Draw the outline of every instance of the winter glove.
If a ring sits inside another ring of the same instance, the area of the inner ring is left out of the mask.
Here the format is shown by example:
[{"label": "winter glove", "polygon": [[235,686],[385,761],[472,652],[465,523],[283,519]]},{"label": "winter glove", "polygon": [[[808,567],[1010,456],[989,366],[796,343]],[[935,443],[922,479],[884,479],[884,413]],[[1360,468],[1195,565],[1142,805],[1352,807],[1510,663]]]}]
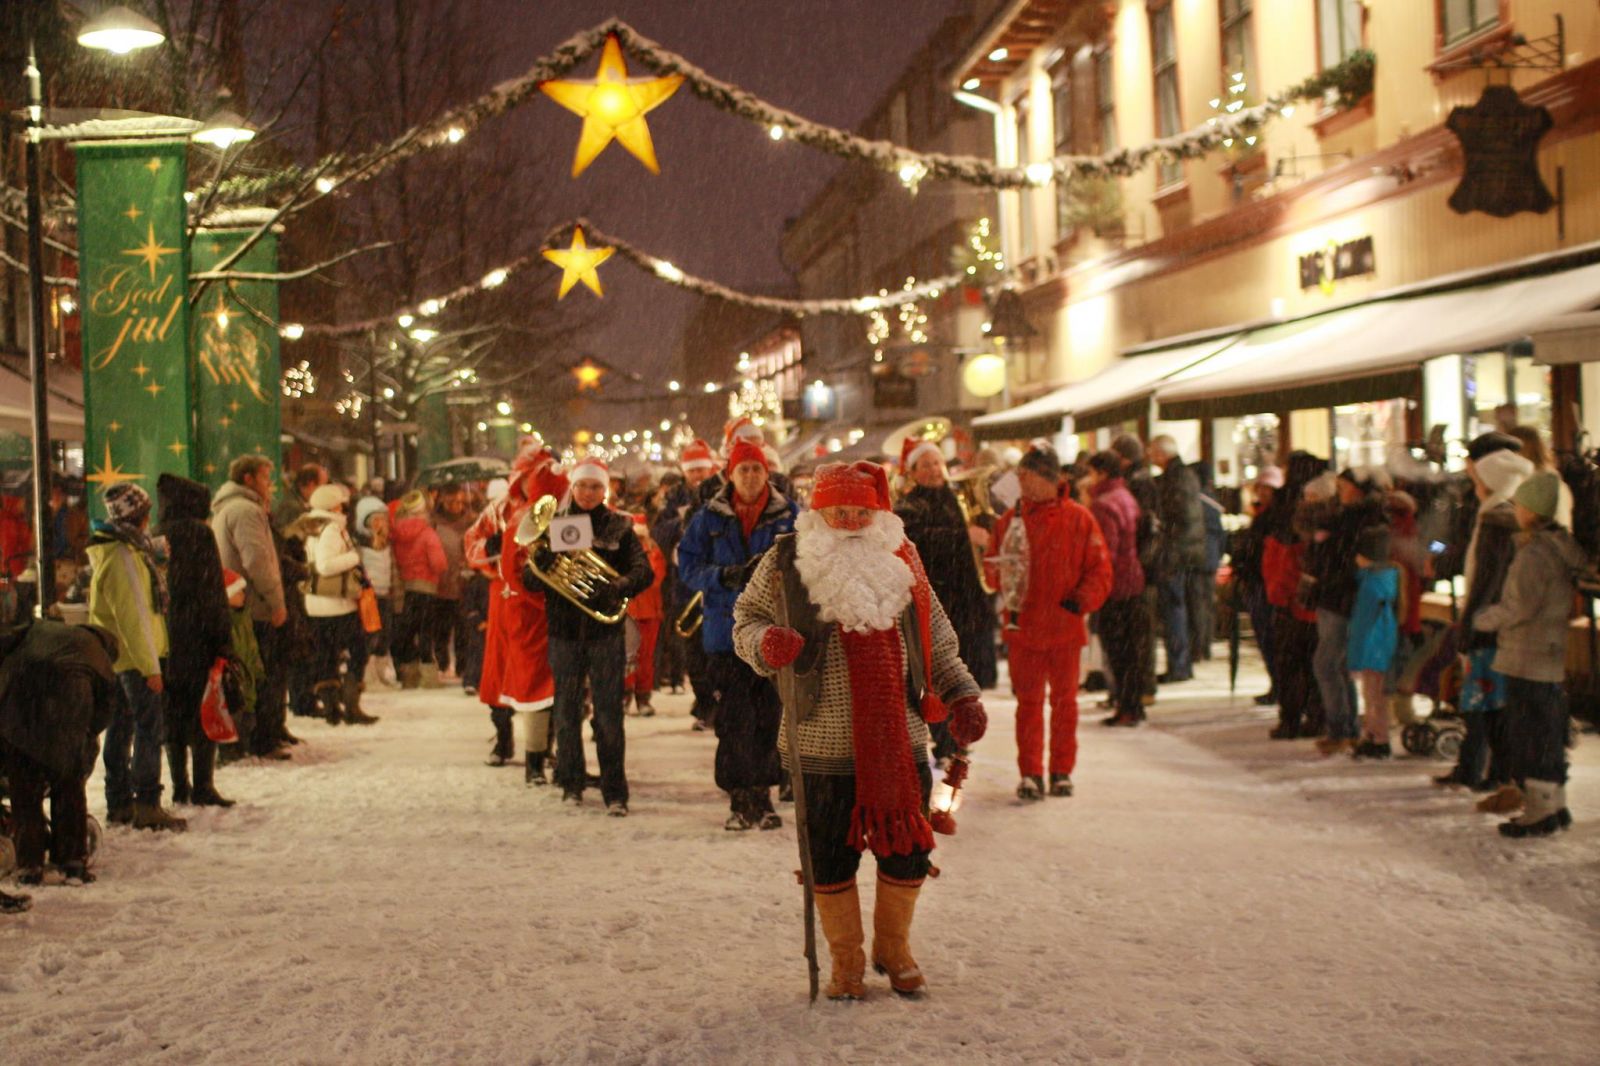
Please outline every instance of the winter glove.
[{"label": "winter glove", "polygon": [[744,564],[732,564],[719,568],[719,582],[727,589],[736,591],[741,589],[744,584]]},{"label": "winter glove", "polygon": [[969,695],[956,700],[949,709],[948,727],[952,739],[962,748],[970,747],[983,737],[987,724],[987,717],[979,697],[974,695]]},{"label": "winter glove", "polygon": [[741,587],[753,579],[754,574],[765,554],[765,550],[757,553],[750,557],[742,567],[741,580]]},{"label": "winter glove", "polygon": [[541,543],[534,549],[532,560],[535,566],[542,572],[548,573],[553,571],[558,561],[556,553],[545,543]]},{"label": "winter glove", "polygon": [[1065,610],[1073,614],[1081,614],[1083,613],[1077,601],[1069,597],[1060,601],[1060,606]]},{"label": "winter glove", "polygon": [[775,669],[780,669],[793,663],[804,648],[805,641],[802,635],[794,629],[781,626],[769,626],[762,635],[760,647],[761,655],[768,665]]},{"label": "winter glove", "polygon": [[503,533],[497,532],[487,537],[484,544],[485,555],[491,559],[497,558],[502,554]]}]

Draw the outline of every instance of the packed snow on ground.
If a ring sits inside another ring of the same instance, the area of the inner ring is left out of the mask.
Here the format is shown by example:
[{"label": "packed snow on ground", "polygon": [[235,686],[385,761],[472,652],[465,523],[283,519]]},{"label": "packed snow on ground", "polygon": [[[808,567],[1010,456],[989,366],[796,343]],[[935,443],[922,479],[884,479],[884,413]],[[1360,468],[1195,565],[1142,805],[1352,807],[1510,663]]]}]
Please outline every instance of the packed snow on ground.
[{"label": "packed snow on ground", "polygon": [[[218,776],[237,809],[193,811],[184,836],[108,831],[95,886],[38,888],[32,913],[0,920],[0,1059],[7,1063],[744,1063],[1000,1062],[1593,1064],[1600,968],[1600,764],[1582,747],[1571,793],[1578,825],[1555,840],[1504,842],[1464,795],[1439,793],[1424,780],[1441,765],[1416,759],[1375,766],[1317,760],[1306,742],[1276,745],[1261,739],[1270,714],[1229,696],[1214,663],[1199,682],[1164,691],[1152,729],[1102,730],[1087,695],[1077,797],[1017,805],[1010,701],[991,693],[991,735],[981,745],[954,838],[942,838],[912,940],[932,990],[922,1002],[902,1001],[872,974],[866,1003],[807,1005],[794,831],[730,834],[710,778],[715,739],[690,730],[685,697],[658,697],[659,717],[627,721],[633,816],[608,819],[592,791],[583,809],[563,808],[554,790],[524,788],[521,768],[485,768],[490,729],[483,708],[456,691],[380,695],[369,701],[383,722],[365,729],[292,721],[305,740],[292,764],[242,763]],[[91,809],[103,813],[100,777],[91,782]]]}]

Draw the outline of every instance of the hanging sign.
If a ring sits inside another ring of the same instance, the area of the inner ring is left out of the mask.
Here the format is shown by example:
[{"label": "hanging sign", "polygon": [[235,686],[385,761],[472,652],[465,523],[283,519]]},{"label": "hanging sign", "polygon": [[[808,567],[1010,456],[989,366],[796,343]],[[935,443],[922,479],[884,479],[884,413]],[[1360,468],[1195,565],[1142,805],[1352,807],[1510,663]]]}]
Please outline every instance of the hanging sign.
[{"label": "hanging sign", "polygon": [[77,214],[86,417],[85,464],[91,515],[104,518],[100,492],[114,484],[134,481],[154,496],[158,476],[165,471],[190,477],[193,439],[188,370],[189,327],[185,200],[187,140],[97,142],[74,145],[77,169]]},{"label": "hanging sign", "polygon": [[[280,421],[278,287],[274,281],[242,281],[213,282],[206,288],[194,315],[192,350],[196,416],[194,476],[216,489],[226,478],[230,462],[239,455],[257,453],[277,461]],[[244,243],[254,229],[201,229],[196,233],[190,253],[194,272],[213,270]],[[274,273],[277,268],[277,237],[269,231],[228,268],[239,272]]]},{"label": "hanging sign", "polygon": [[917,379],[898,373],[890,373],[872,377],[874,408],[883,409],[912,408],[917,407]]},{"label": "hanging sign", "polygon": [[1337,281],[1352,277],[1373,274],[1375,270],[1374,243],[1370,235],[1352,241],[1342,242],[1330,241],[1323,249],[1298,257],[1301,290],[1318,288],[1325,294],[1331,294]]},{"label": "hanging sign", "polygon": [[1526,211],[1543,214],[1556,203],[1539,173],[1537,162],[1538,143],[1554,123],[1547,108],[1526,105],[1509,85],[1488,85],[1476,105],[1454,107],[1446,124],[1461,142],[1464,158],[1464,172],[1460,183],[1447,202],[1456,213],[1480,211],[1500,218]]}]

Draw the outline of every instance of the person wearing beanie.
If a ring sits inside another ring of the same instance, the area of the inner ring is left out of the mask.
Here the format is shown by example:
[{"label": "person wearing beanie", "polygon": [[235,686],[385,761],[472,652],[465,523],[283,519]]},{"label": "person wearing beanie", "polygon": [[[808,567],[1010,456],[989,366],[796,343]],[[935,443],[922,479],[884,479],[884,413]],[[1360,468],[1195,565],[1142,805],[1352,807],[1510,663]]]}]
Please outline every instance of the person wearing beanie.
[{"label": "person wearing beanie", "polygon": [[965,748],[981,740],[987,723],[978,688],[959,658],[957,639],[899,518],[890,509],[888,478],[882,465],[864,461],[826,464],[817,469],[810,508],[763,554],[733,608],[732,641],[739,659],[764,683],[782,673],[796,744],[786,731],[776,739],[785,765],[802,782],[814,897],[833,964],[826,994],[832,999],[863,998],[866,955],[857,875],[863,853],[870,849],[878,866],[871,961],[899,995],[919,995],[927,984],[910,951],[909,937],[921,886],[931,871],[934,827],[925,813],[933,783],[927,750],[930,724],[947,719],[954,742]]},{"label": "person wearing beanie", "polygon": [[653,576],[651,586],[629,599],[627,607],[628,625],[627,641],[629,670],[625,680],[624,707],[632,703],[631,713],[641,717],[652,717],[655,713],[651,700],[655,681],[655,652],[664,616],[662,585],[667,569],[666,558],[651,537],[645,515],[641,513],[631,515],[633,529],[648,559]]},{"label": "person wearing beanie", "polygon": [[1495,669],[1497,633],[1476,627],[1476,616],[1499,601],[1516,550],[1517,521],[1511,496],[1534,471],[1531,462],[1519,455],[1520,444],[1487,448],[1485,437],[1515,439],[1503,434],[1483,434],[1472,443],[1478,458],[1469,457],[1466,468],[1479,501],[1464,564],[1465,597],[1456,628],[1456,647],[1466,661],[1459,705],[1467,726],[1455,769],[1433,780],[1441,786],[1460,785],[1493,794],[1484,801],[1485,809],[1502,813],[1514,810],[1520,801],[1507,761],[1512,747],[1504,716],[1498,713],[1506,704],[1505,676]]},{"label": "person wearing beanie", "polygon": [[776,747],[780,714],[778,696],[771,683],[736,654],[733,637],[733,607],[761,557],[781,535],[793,531],[798,507],[770,485],[766,456],[752,440],[737,438],[733,439],[725,470],[726,483],[690,521],[678,546],[679,573],[686,588],[702,594],[703,620],[697,635],[707,657],[707,679],[717,698],[714,728],[719,742],[715,759],[715,784],[728,794],[730,812],[723,826],[730,831],[779,828],[781,820],[774,810],[771,790],[781,779]]},{"label": "person wearing beanie", "polygon": [[536,787],[545,785],[555,684],[550,661],[546,601],[546,586],[527,573],[527,549],[514,536],[528,512],[543,498],[563,499],[570,485],[553,452],[537,435],[521,438],[506,492],[490,501],[464,536],[464,554],[468,565],[489,580],[482,666],[478,686],[478,700],[487,707],[496,737],[487,766],[505,767],[515,754],[514,717],[519,711],[524,713],[525,783]]},{"label": "person wearing beanie", "polygon": [[106,732],[103,754],[108,821],[156,831],[183,831],[188,823],[160,806],[162,753],[165,736],[165,683],[161,666],[170,649],[165,617],[167,601],[148,530],[151,508],[150,495],[131,480],[110,486],[101,495],[107,520],[95,523],[87,551],[91,573],[89,592],[89,621],[116,638],[117,654],[113,666],[123,697]]},{"label": "person wearing beanie", "polygon": [[1264,595],[1272,610],[1271,633],[1276,667],[1273,679],[1278,708],[1278,724],[1268,733],[1273,740],[1290,740],[1321,735],[1324,713],[1313,667],[1317,636],[1315,608],[1300,592],[1309,580],[1306,569],[1313,527],[1309,519],[1319,505],[1310,499],[1309,487],[1325,476],[1327,460],[1302,450],[1290,454],[1282,488],[1274,491],[1260,518],[1264,534],[1260,565]]},{"label": "person wearing beanie", "polygon": [[354,515],[355,535],[363,570],[376,595],[381,623],[380,631],[369,636],[369,657],[363,682],[370,688],[399,688],[399,680],[392,656],[396,621],[403,608],[403,586],[397,578],[391,534],[391,516],[384,502],[377,496],[366,496],[357,501]]},{"label": "person wearing beanie", "polygon": [[1175,439],[1164,434],[1151,440],[1148,452],[1149,460],[1163,471],[1156,481],[1161,542],[1153,567],[1146,567],[1147,578],[1157,586],[1167,670],[1156,679],[1163,683],[1185,682],[1193,678],[1193,661],[1201,651],[1190,642],[1190,615],[1202,608],[1196,603],[1191,610],[1192,574],[1205,568],[1205,521],[1199,481],[1193,469],[1182,461]]},{"label": "person wearing beanie", "polygon": [[1143,599],[1145,579],[1136,548],[1140,511],[1122,476],[1123,460],[1118,454],[1107,449],[1089,458],[1087,484],[1091,511],[1104,538],[1112,572],[1111,588],[1095,619],[1108,669],[1113,714],[1101,723],[1108,726],[1135,727],[1145,720],[1141,666],[1150,635]]},{"label": "person wearing beanie", "polygon": [[697,631],[686,638],[678,636],[675,625],[697,593],[682,580],[677,549],[689,522],[704,504],[699,491],[716,473],[717,462],[712,448],[703,440],[697,438],[681,450],[679,462],[684,481],[667,491],[661,510],[652,526],[652,536],[668,561],[668,575],[665,582],[664,609],[672,624],[664,626],[663,637],[676,659],[680,657],[694,697],[691,709],[695,731],[705,731],[711,727],[716,704],[715,693],[708,679],[706,654]]},{"label": "person wearing beanie", "polygon": [[1022,498],[1000,518],[984,558],[990,585],[1000,590],[1012,686],[1017,700],[1016,739],[1021,780],[1016,794],[1024,801],[1038,801],[1045,795],[1045,725],[1043,715],[1047,689],[1050,708],[1049,774],[1051,795],[1071,796],[1077,752],[1077,691],[1081,652],[1088,639],[1085,617],[1100,609],[1113,587],[1113,570],[1106,542],[1091,512],[1060,493],[1059,462],[1052,448],[1034,445],[1017,467]]},{"label": "person wearing beanie", "polygon": [[[166,695],[166,742],[173,803],[226,807],[234,805],[218,793],[214,784],[216,746],[201,726],[201,704],[214,662],[233,658],[232,629],[220,555],[206,520],[211,508],[211,492],[204,484],[164,472],[157,481],[162,533],[169,546],[167,577],[170,605],[167,617],[170,651],[163,667]],[[192,754],[193,777],[188,769]]]},{"label": "person wearing beanie", "polygon": [[[906,527],[906,536],[917,549],[935,593],[957,633],[963,660],[981,688],[992,688],[997,682],[997,659],[995,643],[995,620],[991,594],[983,588],[977,561],[988,544],[993,518],[974,517],[970,526],[950,481],[942,453],[937,443],[908,436],[901,449],[900,469],[909,486],[893,506]],[[954,749],[943,726],[934,728],[936,760],[946,758]]]},{"label": "person wearing beanie", "polygon": [[[1509,721],[1505,732],[1514,749],[1509,761],[1523,810],[1498,828],[1502,834],[1514,838],[1549,835],[1572,824],[1564,790],[1568,772],[1566,749],[1568,714],[1565,681],[1566,650],[1578,579],[1592,564],[1570,534],[1554,520],[1560,505],[1559,475],[1543,470],[1525,479],[1513,493],[1512,506],[1521,534],[1498,601],[1475,614],[1474,630],[1497,635],[1493,668],[1505,678],[1505,704],[1499,715]],[[1500,810],[1515,809],[1509,803]]]},{"label": "person wearing beanie", "polygon": [[398,677],[404,689],[441,687],[438,664],[434,654],[434,637],[442,610],[438,594],[440,584],[445,581],[449,565],[440,535],[430,518],[427,495],[414,489],[401,498],[391,525],[396,575],[401,583],[403,605],[400,611],[391,648]]},{"label": "person wearing beanie", "polygon": [[1361,531],[1356,541],[1356,591],[1350,619],[1347,663],[1363,702],[1362,735],[1352,754],[1357,758],[1388,759],[1392,754],[1389,738],[1389,705],[1383,688],[1399,645],[1399,625],[1398,614],[1401,592],[1400,570],[1390,560],[1390,532],[1385,526],[1373,525]]},{"label": "person wearing beanie", "polygon": [[[367,580],[360,567],[360,557],[347,527],[349,492],[344,486],[332,483],[320,486],[311,493],[306,519],[318,523],[316,531],[305,538],[309,572],[304,603],[313,636],[311,670],[313,693],[323,716],[329,724],[372,724],[378,720],[359,707],[369,646],[358,612],[358,600]],[[341,676],[341,655],[348,656]]]},{"label": "person wearing beanie", "polygon": [[[555,782],[561,788],[563,801],[580,805],[588,776],[582,734],[586,694],[592,699],[593,725],[599,765],[602,796],[609,816],[626,817],[630,798],[626,776],[623,697],[626,668],[625,632],[622,621],[606,622],[596,618],[554,590],[545,589],[549,642],[549,663],[554,679],[554,721],[557,740]],[[589,607],[603,614],[621,613],[624,602],[645,591],[656,579],[649,560],[634,531],[631,514],[608,508],[609,472],[602,458],[592,456],[578,460],[569,473],[570,487],[557,518],[587,518],[592,530],[592,551],[617,573],[588,599]],[[538,572],[549,573],[557,561],[548,537],[536,546],[532,561]],[[525,580],[538,585],[540,578],[530,574]]]}]

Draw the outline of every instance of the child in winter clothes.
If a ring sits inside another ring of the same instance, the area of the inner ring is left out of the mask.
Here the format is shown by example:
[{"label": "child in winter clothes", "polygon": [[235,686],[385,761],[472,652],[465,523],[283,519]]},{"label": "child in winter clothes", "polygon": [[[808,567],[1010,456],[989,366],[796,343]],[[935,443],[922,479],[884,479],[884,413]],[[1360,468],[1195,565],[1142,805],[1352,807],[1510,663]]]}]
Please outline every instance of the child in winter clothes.
[{"label": "child in winter clothes", "polygon": [[421,491],[413,491],[402,498],[393,523],[393,539],[395,567],[403,588],[404,600],[392,649],[402,686],[406,688],[440,688],[437,663],[425,660],[424,641],[439,612],[438,587],[446,572],[448,564],[440,538],[429,519],[427,498]]},{"label": "child in winter clothes", "polygon": [[650,698],[654,687],[654,653],[664,614],[661,587],[667,570],[665,557],[652,538],[644,514],[634,514],[633,526],[651,566],[653,581],[649,588],[630,599],[626,609],[629,630],[638,632],[636,647],[631,632],[628,643],[633,650],[628,659],[630,670],[625,682],[625,699],[631,692],[634,706],[633,713],[644,718],[655,714]]},{"label": "child in winter clothes", "polygon": [[1569,622],[1573,612],[1577,579],[1588,562],[1574,540],[1554,519],[1560,504],[1558,475],[1539,471],[1520,484],[1513,497],[1520,542],[1497,603],[1480,610],[1473,620],[1475,630],[1499,634],[1493,666],[1505,678],[1506,702],[1501,714],[1513,719],[1507,731],[1516,745],[1511,764],[1524,794],[1523,813],[1499,827],[1502,834],[1513,837],[1548,835],[1571,824],[1564,788],[1567,777],[1566,740],[1568,715],[1563,681]]},{"label": "child in winter clothes", "polygon": [[397,688],[398,682],[391,656],[395,619],[401,608],[404,592],[395,578],[394,550],[390,542],[390,514],[380,498],[368,496],[358,501],[355,507],[355,531],[362,567],[376,595],[382,627],[368,639],[371,650],[365,677],[366,684]]},{"label": "child in winter clothes", "polygon": [[1399,642],[1396,607],[1400,594],[1400,569],[1389,562],[1390,548],[1388,529],[1371,526],[1358,536],[1356,551],[1356,593],[1350,622],[1348,652],[1349,669],[1359,689],[1364,707],[1362,738],[1353,752],[1354,758],[1390,758],[1388,705],[1384,693],[1385,681]]}]

